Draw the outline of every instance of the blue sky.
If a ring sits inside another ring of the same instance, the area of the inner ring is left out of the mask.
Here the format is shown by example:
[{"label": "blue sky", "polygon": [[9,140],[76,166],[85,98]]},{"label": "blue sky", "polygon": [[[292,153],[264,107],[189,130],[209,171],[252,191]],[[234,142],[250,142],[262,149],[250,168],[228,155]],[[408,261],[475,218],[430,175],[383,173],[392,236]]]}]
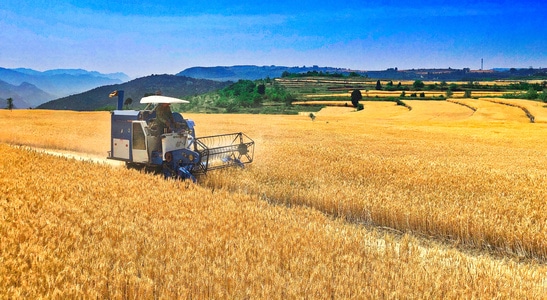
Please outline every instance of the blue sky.
[{"label": "blue sky", "polygon": [[531,1],[433,1],[427,0],[405,1],[325,1],[321,0],[261,1],[190,1],[160,0],[112,1],[1,0],[0,5],[0,67],[11,68],[25,67],[42,71],[59,68],[79,68],[107,73],[122,72],[134,77],[156,74],[174,74],[193,66],[224,66],[248,64],[258,65],[309,66],[314,65],[366,70],[425,68],[464,68],[479,69],[482,57],[485,69],[500,67],[547,67],[547,5],[543,0]]}]

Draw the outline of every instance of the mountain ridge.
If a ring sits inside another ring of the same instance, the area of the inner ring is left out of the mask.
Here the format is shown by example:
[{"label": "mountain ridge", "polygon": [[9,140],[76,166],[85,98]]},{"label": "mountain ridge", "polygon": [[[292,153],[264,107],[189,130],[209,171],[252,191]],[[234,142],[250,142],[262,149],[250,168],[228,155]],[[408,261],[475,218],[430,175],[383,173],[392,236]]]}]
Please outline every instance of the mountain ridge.
[{"label": "mountain ridge", "polygon": [[292,67],[271,65],[269,66],[245,65],[235,65],[233,66],[225,66],[203,67],[199,66],[188,68],[176,74],[178,76],[186,76],[201,79],[205,79],[223,81],[237,81],[241,79],[248,80],[254,80],[266,78],[272,78],[281,77],[284,72],[295,73],[302,73],[310,71],[337,73],[349,73],[353,71],[344,68],[326,67],[320,67],[315,65],[310,67]]},{"label": "mountain ridge", "polygon": [[20,85],[13,85],[0,80],[0,99],[5,99],[12,98],[13,102],[14,108],[18,109],[25,108],[30,108],[35,107],[46,101],[54,97],[38,88],[34,85],[23,81]]},{"label": "mountain ridge", "polygon": [[269,77],[272,78],[280,77],[286,72],[293,74],[311,73],[312,75],[321,73],[326,74],[341,74],[346,75],[353,74],[370,78],[386,80],[435,80],[458,81],[483,80],[495,80],[506,79],[514,77],[525,77],[540,74],[539,76],[546,76],[547,72],[547,68],[532,69],[534,68],[496,68],[488,70],[472,70],[469,68],[458,69],[448,68],[426,68],[399,70],[398,68],[389,68],[385,70],[356,70],[344,68],[326,67],[321,67],[316,65],[309,67],[305,66],[299,67],[275,66],[237,65],[235,66],[193,67],[184,70],[176,74],[177,75],[203,79],[236,81],[240,79],[255,80]]},{"label": "mountain ridge", "polygon": [[117,103],[117,98],[110,98],[109,94],[116,90],[124,90],[124,101],[131,97],[132,107],[138,105],[140,99],[146,95],[151,95],[160,92],[164,95],[177,98],[182,98],[200,94],[223,88],[232,83],[230,82],[221,82],[203,79],[198,79],[182,76],[164,74],[162,75],[152,75],[135,79],[124,83],[101,86],[85,92],[68,96],[41,104],[36,108],[43,109],[76,110],[77,111],[90,111],[100,109],[106,107],[111,107],[115,108]]},{"label": "mountain ridge", "polygon": [[15,68],[11,70],[30,75],[42,76],[59,75],[63,74],[70,75],[78,76],[83,75],[90,75],[96,77],[103,77],[113,79],[118,79],[123,82],[131,80],[129,76],[122,72],[108,73],[102,73],[95,71],[89,71],[81,68],[75,69],[52,69],[44,71],[38,71],[33,69],[25,68]]},{"label": "mountain ridge", "polygon": [[[55,69],[42,72],[31,69],[24,68],[10,69],[0,67],[0,80],[6,84],[0,86],[0,97],[5,99],[10,98],[25,102],[31,107],[35,107],[43,103],[62,97],[88,90],[100,86],[111,84],[121,83],[126,79],[130,79],[126,74],[120,73],[103,74],[95,71],[88,71],[81,69]],[[28,87],[28,90],[23,90]]]}]

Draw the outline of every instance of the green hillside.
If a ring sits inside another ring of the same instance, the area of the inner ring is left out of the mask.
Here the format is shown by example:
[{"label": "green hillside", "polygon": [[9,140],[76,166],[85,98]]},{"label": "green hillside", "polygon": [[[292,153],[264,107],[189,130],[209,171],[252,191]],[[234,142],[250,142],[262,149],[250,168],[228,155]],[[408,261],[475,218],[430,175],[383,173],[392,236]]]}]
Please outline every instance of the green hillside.
[{"label": "green hillside", "polygon": [[158,91],[167,96],[179,98],[185,98],[224,88],[232,82],[223,82],[201,79],[196,79],[182,76],[168,75],[152,75],[140,78],[121,84],[108,85],[99,87],[86,92],[65,97],[45,103],[36,108],[41,109],[71,110],[80,111],[90,111],[104,109],[115,109],[117,102],[117,98],[110,98],[109,94],[116,90],[124,90],[124,100],[130,98],[132,101],[131,108],[137,108],[141,98],[147,95],[154,94]]}]

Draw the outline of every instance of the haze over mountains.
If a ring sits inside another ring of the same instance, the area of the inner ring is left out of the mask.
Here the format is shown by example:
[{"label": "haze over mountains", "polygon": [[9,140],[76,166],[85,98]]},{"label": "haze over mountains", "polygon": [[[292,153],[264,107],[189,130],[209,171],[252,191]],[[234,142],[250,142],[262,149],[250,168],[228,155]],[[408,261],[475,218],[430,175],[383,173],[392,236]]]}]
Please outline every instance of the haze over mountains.
[{"label": "haze over mountains", "polygon": [[240,79],[253,80],[268,78],[274,78],[281,77],[284,72],[295,73],[304,73],[310,71],[314,71],[326,73],[349,73],[353,71],[351,70],[343,68],[325,67],[313,66],[308,67],[304,66],[300,67],[296,66],[295,67],[277,66],[273,65],[269,66],[241,65],[236,66],[227,66],[205,67],[194,67],[188,68],[176,74],[179,76],[186,76],[201,79],[206,79],[222,81],[236,81]]},{"label": "haze over mountains", "polygon": [[[394,68],[378,71],[366,71],[332,67],[304,66],[300,67],[240,65],[238,66],[194,67],[184,70],[174,75],[153,75],[143,77],[133,80],[124,73],[105,74],[94,71],[88,71],[80,69],[56,69],[43,72],[24,68],[9,69],[0,67],[0,108],[5,108],[6,98],[12,98],[15,108],[41,108],[87,110],[97,109],[110,103],[104,96],[114,90],[126,86],[131,88],[126,93],[125,98],[130,97],[136,101],[146,93],[150,94],[160,90],[166,95],[178,97],[182,97],[221,88],[229,83],[242,79],[255,80],[260,79],[281,77],[284,72],[294,73],[329,74],[354,74],[376,79],[405,80],[456,80],[463,81],[533,76],[546,76],[547,69],[501,69],[483,70],[457,69],[423,69],[401,70]],[[100,88],[100,94],[96,91]]]},{"label": "haze over mountains", "polygon": [[128,76],[122,73],[107,74],[79,69],[60,69],[50,70],[42,72],[26,68],[9,69],[0,67],[0,101],[12,97],[16,108],[23,108],[36,107],[41,104],[65,96],[82,92],[99,86],[120,83],[130,80]]}]

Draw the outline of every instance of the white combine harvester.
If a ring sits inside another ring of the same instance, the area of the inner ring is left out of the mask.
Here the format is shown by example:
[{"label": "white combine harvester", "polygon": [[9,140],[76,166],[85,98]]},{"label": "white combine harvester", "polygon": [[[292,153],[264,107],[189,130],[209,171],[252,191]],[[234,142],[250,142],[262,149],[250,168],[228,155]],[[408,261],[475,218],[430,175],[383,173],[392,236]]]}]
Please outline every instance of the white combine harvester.
[{"label": "white combine harvester", "polygon": [[172,124],[167,128],[163,128],[157,117],[158,108],[163,104],[188,103],[188,101],[164,96],[150,96],[142,98],[140,103],[148,104],[144,110],[122,110],[123,100],[123,91],[117,91],[110,96],[118,96],[118,108],[111,113],[111,148],[107,159],[125,161],[127,166],[150,168],[160,171],[167,177],[196,180],[195,176],[211,170],[235,166],[241,167],[253,161],[254,149],[254,141],[242,132],[202,137],[195,137],[194,123],[192,120],[183,118],[181,114],[176,112],[172,112]]}]

